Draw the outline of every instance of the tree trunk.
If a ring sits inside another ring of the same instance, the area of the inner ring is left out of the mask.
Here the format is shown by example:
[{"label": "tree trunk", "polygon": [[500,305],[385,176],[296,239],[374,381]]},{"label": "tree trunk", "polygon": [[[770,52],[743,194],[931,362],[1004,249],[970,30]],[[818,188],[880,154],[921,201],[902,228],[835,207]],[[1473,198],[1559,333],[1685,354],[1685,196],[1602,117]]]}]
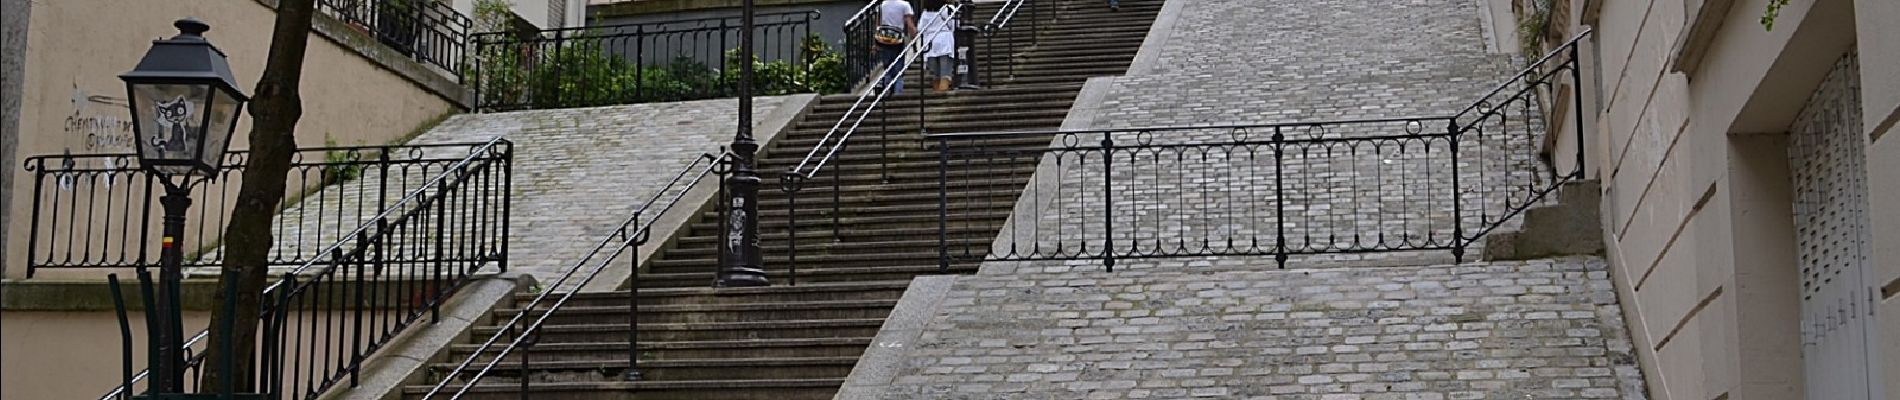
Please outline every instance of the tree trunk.
[{"label": "tree trunk", "polygon": [[[295,147],[294,129],[302,113],[299,88],[314,8],[314,0],[278,0],[277,14],[266,67],[256,87],[250,112],[253,122],[249,136],[250,154],[242,177],[243,181],[224,238],[225,258],[218,288],[226,287],[229,279],[237,279],[235,310],[224,310],[226,292],[218,291],[211,323],[211,334],[200,391],[220,390],[223,379],[236,379],[239,388],[250,389],[256,376],[251,373],[255,357],[262,291],[269,276],[268,254],[274,242],[271,228],[277,204],[284,198],[287,174]],[[235,357],[231,371],[222,370],[218,348],[225,335],[231,335]],[[231,319],[232,331],[222,331],[226,317]]]}]

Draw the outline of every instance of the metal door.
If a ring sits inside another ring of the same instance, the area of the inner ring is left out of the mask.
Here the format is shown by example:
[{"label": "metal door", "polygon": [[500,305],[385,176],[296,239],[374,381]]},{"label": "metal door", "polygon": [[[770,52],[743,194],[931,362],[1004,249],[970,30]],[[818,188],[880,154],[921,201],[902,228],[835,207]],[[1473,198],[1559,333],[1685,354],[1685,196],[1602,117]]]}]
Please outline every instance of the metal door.
[{"label": "metal door", "polygon": [[1801,276],[1803,353],[1808,400],[1875,400],[1872,371],[1873,303],[1867,258],[1869,241],[1867,203],[1866,139],[1862,132],[1857,56],[1849,55],[1841,59],[1814,93],[1792,127],[1790,142],[1791,170],[1798,260]]}]

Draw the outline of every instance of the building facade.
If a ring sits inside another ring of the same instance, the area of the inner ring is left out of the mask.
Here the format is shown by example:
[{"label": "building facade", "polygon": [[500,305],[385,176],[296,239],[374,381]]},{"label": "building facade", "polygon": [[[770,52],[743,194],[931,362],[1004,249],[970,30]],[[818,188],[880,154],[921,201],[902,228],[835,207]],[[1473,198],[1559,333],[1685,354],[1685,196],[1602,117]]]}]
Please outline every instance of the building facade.
[{"label": "building facade", "polygon": [[1562,0],[1521,2],[1513,8],[1518,32],[1542,29],[1548,38],[1566,38],[1590,29],[1586,72],[1596,76],[1586,108],[1596,113],[1593,129],[1585,129],[1587,161],[1603,185],[1602,223],[1615,278],[1652,399],[1900,399],[1900,287],[1900,174],[1900,140],[1891,135],[1900,111],[1900,2],[1860,0],[1690,0],[1686,1]]},{"label": "building facade", "polygon": [[[127,203],[94,198],[96,192],[74,189],[59,177],[24,168],[25,159],[42,155],[129,154],[134,151],[131,118],[125,104],[126,86],[117,76],[133,68],[155,39],[177,35],[174,20],[191,16],[212,26],[206,37],[227,55],[240,89],[251,93],[264,69],[278,0],[7,0],[0,4],[0,96],[0,224],[0,324],[5,368],[0,371],[0,398],[40,399],[96,397],[116,385],[118,367],[117,345],[117,325],[102,282],[110,271],[129,277],[126,269],[44,268],[27,280],[28,256],[36,199],[61,199],[62,207],[81,207],[97,211],[133,208]],[[427,18],[402,20],[375,1],[320,0],[304,63],[301,93],[303,114],[295,133],[299,147],[379,145],[406,140],[415,131],[468,108],[472,96],[459,83],[454,47],[426,35],[453,36],[446,26],[437,31],[432,22],[450,20],[446,4],[432,3],[430,9],[410,9]],[[199,213],[226,213],[228,205],[203,200],[192,207],[192,218],[207,219]],[[245,149],[251,118],[240,118],[230,148]],[[185,317],[188,327],[202,326],[206,313],[201,306],[190,305]],[[89,233],[74,240],[85,243],[110,233]]]}]

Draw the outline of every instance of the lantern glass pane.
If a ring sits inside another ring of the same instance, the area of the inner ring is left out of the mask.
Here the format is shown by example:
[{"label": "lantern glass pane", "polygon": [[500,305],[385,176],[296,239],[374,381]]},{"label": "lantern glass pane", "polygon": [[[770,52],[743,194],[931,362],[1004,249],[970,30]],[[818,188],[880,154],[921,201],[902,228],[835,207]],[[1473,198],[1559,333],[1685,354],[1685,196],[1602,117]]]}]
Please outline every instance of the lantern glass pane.
[{"label": "lantern glass pane", "polygon": [[242,104],[228,92],[223,90],[214,90],[209,110],[210,114],[207,120],[209,125],[205,131],[205,137],[206,141],[202,156],[205,164],[215,169],[221,165],[223,156],[227,150],[235,123]]},{"label": "lantern glass pane", "polygon": [[204,133],[201,125],[207,108],[204,102],[209,96],[210,86],[200,84],[133,84],[132,90],[136,121],[139,125],[139,144],[141,158],[151,164],[160,165],[185,164],[183,169],[160,168],[162,172],[189,171],[189,165],[198,159],[199,141],[203,139]]}]

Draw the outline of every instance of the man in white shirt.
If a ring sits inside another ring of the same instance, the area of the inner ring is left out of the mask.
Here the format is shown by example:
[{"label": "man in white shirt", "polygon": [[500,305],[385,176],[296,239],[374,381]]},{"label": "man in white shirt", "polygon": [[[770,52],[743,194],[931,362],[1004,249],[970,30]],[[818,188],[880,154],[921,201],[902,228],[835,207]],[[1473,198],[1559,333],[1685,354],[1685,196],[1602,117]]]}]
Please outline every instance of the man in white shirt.
[{"label": "man in white shirt", "polygon": [[[884,0],[879,6],[880,29],[888,27],[902,29],[906,38],[916,37],[917,31],[915,12],[909,3],[904,0]],[[896,95],[902,91],[903,82],[899,77],[899,66],[895,64],[902,56],[905,44],[901,43],[893,44],[875,43],[878,59],[885,65],[886,70],[879,82],[879,86],[892,85],[890,95]]]}]

